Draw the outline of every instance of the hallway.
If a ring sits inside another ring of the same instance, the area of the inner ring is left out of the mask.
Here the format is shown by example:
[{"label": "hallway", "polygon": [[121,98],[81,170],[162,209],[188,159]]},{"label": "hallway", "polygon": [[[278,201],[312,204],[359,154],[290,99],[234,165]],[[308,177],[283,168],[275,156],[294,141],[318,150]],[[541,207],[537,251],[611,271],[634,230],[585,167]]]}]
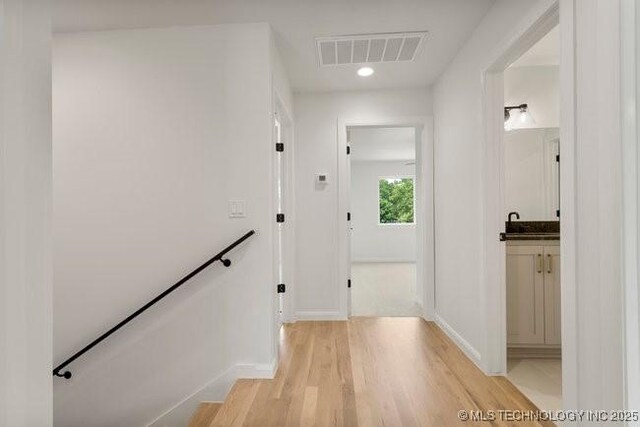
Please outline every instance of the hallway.
[{"label": "hallway", "polygon": [[[201,424],[197,427],[248,426],[264,427],[339,426],[438,426],[471,425],[458,420],[458,410],[536,410],[535,406],[503,377],[487,377],[458,349],[434,323],[415,318],[368,318],[360,317],[344,322],[301,322],[284,326],[281,331],[281,356],[279,369],[274,380],[238,380],[211,424]],[[495,420],[494,425],[509,425]],[[539,424],[522,422],[521,426]]]},{"label": "hallway", "polygon": [[530,425],[545,417],[580,427],[617,421],[640,425],[640,0],[398,0],[390,1],[210,0],[0,0],[0,206],[0,378],[0,427],[206,427],[217,426],[410,427]]}]

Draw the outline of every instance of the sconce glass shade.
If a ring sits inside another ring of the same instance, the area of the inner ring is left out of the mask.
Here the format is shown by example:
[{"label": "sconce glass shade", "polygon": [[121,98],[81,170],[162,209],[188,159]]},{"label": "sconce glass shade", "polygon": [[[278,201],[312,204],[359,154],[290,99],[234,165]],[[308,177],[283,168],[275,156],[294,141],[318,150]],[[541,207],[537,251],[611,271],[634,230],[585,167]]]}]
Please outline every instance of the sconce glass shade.
[{"label": "sconce glass shade", "polygon": [[529,128],[534,127],[536,123],[532,116],[528,110],[528,109],[523,110],[525,111],[520,111],[519,124],[521,128]]},{"label": "sconce glass shade", "polygon": [[516,127],[517,123],[517,116],[519,116],[519,111],[513,111],[513,110],[508,112],[509,116],[508,119],[506,119],[504,123],[504,127],[505,131],[510,131],[514,129]]},{"label": "sconce glass shade", "polygon": [[528,110],[528,108],[523,108],[519,109],[512,109],[508,111],[508,118],[505,120],[504,125],[505,131],[508,131],[516,129],[532,128],[536,125],[535,121]]}]

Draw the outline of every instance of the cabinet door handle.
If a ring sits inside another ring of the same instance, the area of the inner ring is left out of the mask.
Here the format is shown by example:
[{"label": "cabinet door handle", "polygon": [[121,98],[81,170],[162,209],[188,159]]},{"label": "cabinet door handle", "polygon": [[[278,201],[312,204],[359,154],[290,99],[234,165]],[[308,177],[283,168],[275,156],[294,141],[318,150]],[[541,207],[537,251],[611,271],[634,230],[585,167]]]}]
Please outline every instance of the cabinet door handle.
[{"label": "cabinet door handle", "polygon": [[538,273],[542,273],[543,268],[542,265],[542,254],[537,254],[537,271]]},{"label": "cabinet door handle", "polygon": [[547,273],[552,273],[552,258],[551,254],[547,254],[548,265],[547,269]]}]

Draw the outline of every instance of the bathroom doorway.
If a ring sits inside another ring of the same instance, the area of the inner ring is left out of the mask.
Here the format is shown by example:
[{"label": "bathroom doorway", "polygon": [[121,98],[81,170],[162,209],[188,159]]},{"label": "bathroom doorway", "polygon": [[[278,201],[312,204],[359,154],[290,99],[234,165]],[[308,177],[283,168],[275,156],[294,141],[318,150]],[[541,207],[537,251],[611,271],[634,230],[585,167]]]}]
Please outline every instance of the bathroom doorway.
[{"label": "bathroom doorway", "polygon": [[504,231],[500,236],[505,245],[506,321],[506,334],[507,378],[542,410],[556,411],[562,409],[560,238],[560,103],[559,80],[560,45],[559,28],[555,26],[504,71],[504,120],[503,153]]}]

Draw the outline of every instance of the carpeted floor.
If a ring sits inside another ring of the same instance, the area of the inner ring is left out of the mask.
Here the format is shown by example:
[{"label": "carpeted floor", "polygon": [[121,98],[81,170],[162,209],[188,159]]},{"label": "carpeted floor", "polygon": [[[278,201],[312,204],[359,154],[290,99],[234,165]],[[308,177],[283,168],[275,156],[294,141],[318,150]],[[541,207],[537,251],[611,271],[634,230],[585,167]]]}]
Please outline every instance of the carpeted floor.
[{"label": "carpeted floor", "polygon": [[416,263],[352,263],[351,316],[414,316],[419,315],[419,307],[416,302]]}]

